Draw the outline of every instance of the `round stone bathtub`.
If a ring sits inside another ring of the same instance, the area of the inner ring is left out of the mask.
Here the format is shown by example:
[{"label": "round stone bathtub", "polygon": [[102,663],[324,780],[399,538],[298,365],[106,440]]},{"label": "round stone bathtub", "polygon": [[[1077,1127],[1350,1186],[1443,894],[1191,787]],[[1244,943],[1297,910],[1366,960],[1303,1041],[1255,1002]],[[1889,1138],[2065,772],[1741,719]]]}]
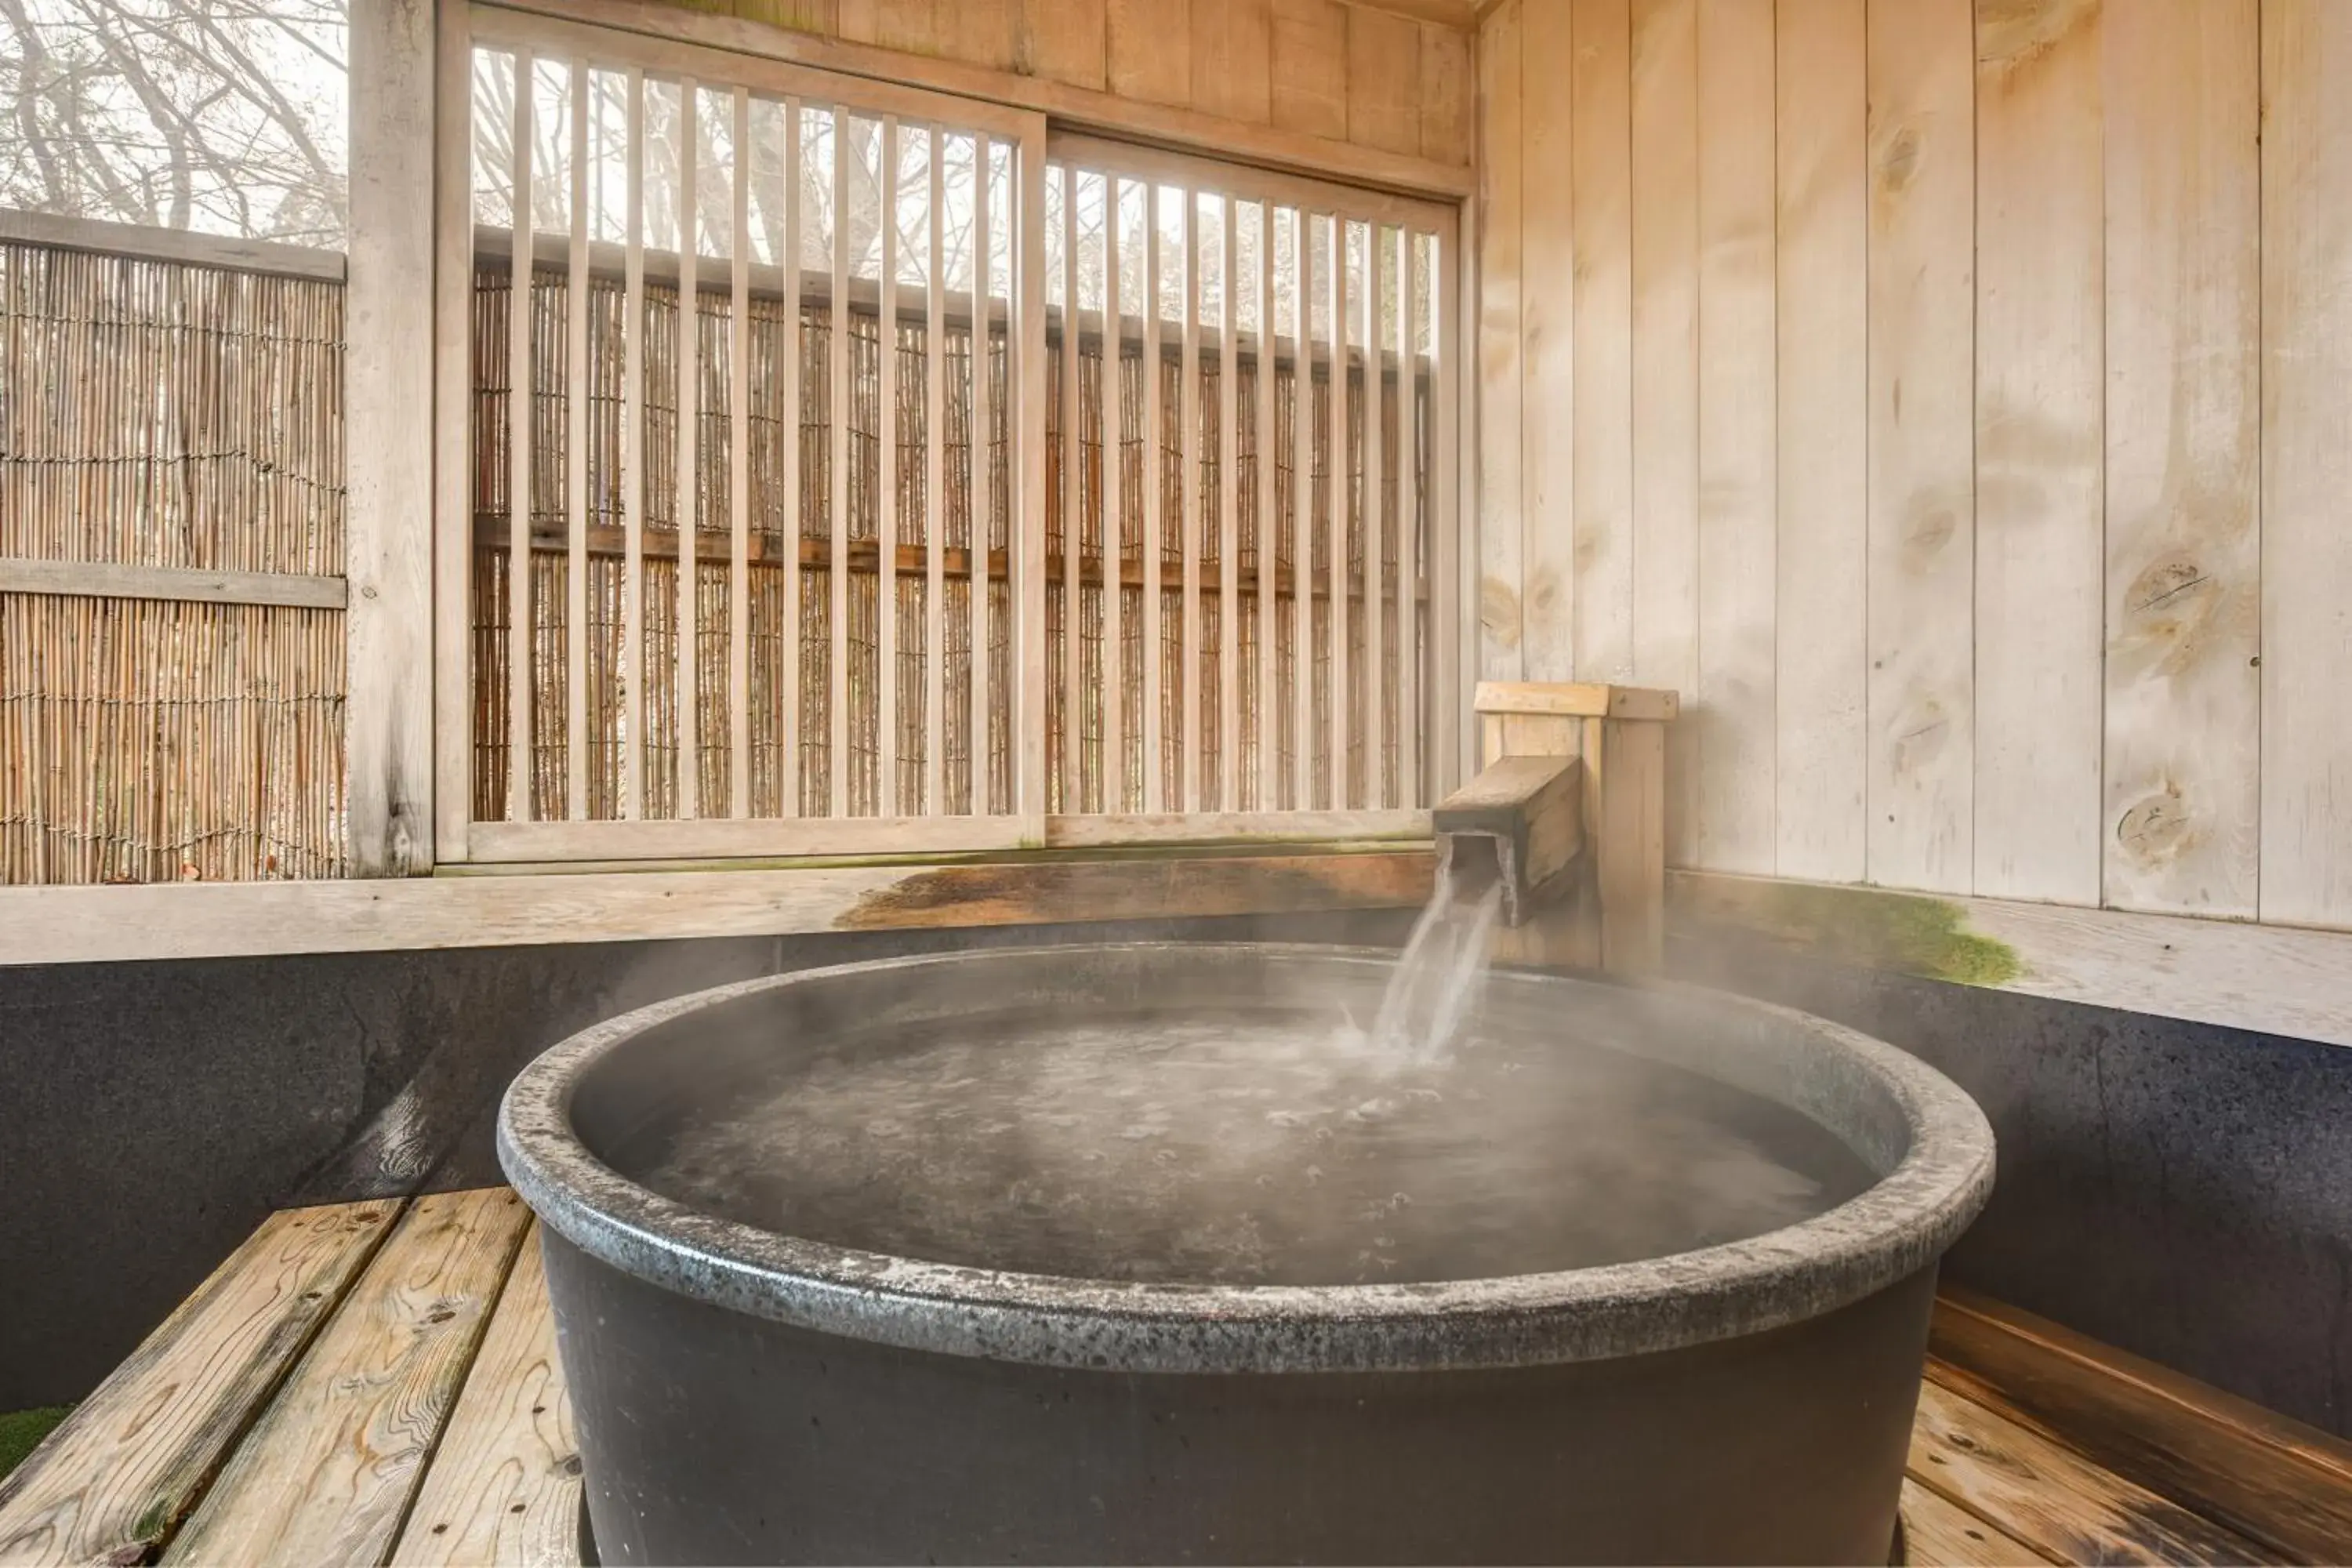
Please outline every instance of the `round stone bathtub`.
[{"label": "round stone bathtub", "polygon": [[[1714,993],[1498,972],[1487,977],[1469,1030],[1490,1054],[1309,1126],[1266,1097],[1319,1057],[1276,1047],[1307,1026],[1371,1016],[1393,962],[1387,954],[1277,945],[1127,944],[971,952],[806,971],[677,998],[598,1026],[549,1050],[510,1086],[498,1132],[504,1168],[538,1215],[596,1543],[604,1562],[1887,1562],[1938,1258],[1982,1207],[1993,1177],[1992,1134],[1972,1100],[1916,1058],[1821,1019]],[[789,1160],[744,1190],[701,1186],[684,1148],[715,1104],[798,1122]],[[1126,1040],[1173,1107],[1118,1099],[1113,1121],[1013,1047],[1073,1029],[1087,1085],[1121,1072]],[[1347,1163],[1367,1118],[1407,1126],[1439,1119],[1410,1164],[1420,1203],[1361,1203],[1391,1171]],[[1261,1171],[1245,1197],[1198,1221],[1156,1212],[1206,1166]],[[1811,1162],[1802,1181],[1761,1157],[1714,1158],[1769,1134]],[[1689,1221],[1693,1147],[1721,1214]],[[1775,1208],[1781,1189],[1819,1192],[1817,1212]],[[1007,1178],[1003,1149],[1016,1143],[1037,1171]]]}]

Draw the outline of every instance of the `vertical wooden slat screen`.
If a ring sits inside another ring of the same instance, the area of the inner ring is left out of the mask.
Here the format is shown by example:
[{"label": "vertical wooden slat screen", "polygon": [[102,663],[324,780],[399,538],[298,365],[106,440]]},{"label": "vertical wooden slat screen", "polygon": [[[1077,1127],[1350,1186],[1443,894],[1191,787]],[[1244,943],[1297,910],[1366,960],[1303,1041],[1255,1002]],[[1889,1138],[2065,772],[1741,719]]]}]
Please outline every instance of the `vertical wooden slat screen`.
[{"label": "vertical wooden slat screen", "polygon": [[573,59],[570,74],[569,261],[566,293],[566,816],[575,821],[588,816],[587,581],[588,440],[589,399],[586,394],[589,332],[588,184],[588,75],[585,61]]},{"label": "vertical wooden slat screen", "polygon": [[1365,645],[1363,718],[1365,722],[1363,795],[1367,807],[1378,809],[1387,805],[1383,742],[1385,581],[1383,573],[1387,472],[1383,437],[1384,406],[1383,333],[1381,323],[1383,301],[1381,232],[1377,223],[1367,229],[1362,319],[1364,366],[1362,517]]},{"label": "vertical wooden slat screen", "polygon": [[1309,313],[1315,306],[1315,250],[1304,207],[1291,208],[1291,682],[1295,718],[1291,721],[1291,805],[1298,812],[1315,807],[1315,331]]},{"label": "vertical wooden slat screen", "polygon": [[[442,220],[471,234],[472,276],[456,278],[442,310],[473,330],[471,400],[443,408],[444,441],[469,481],[444,498],[441,546],[468,563],[453,626],[471,642],[470,681],[444,692],[443,731],[470,743],[471,809],[446,858],[509,862],[1005,848],[1043,839],[1042,747],[1024,741],[1019,687],[1044,645],[1037,511],[1021,432],[1042,419],[1023,338],[1043,330],[1021,199],[1045,165],[1041,116],[487,5],[467,11],[473,102],[442,127],[473,179]],[[1012,266],[990,258],[1010,233]]]},{"label": "vertical wooden slat screen", "polygon": [[[925,452],[924,493],[929,514],[925,521],[926,645],[924,704],[925,731],[924,775],[918,812],[944,815],[945,678],[946,664],[944,557],[947,504],[944,485],[944,450],[947,436],[944,342],[946,331],[945,300],[946,251],[943,240],[945,132],[936,126],[929,133],[925,321]],[[974,558],[982,563],[974,579],[985,581],[985,550]]]},{"label": "vertical wooden slat screen", "polygon": [[828,396],[830,502],[827,511],[829,562],[827,815],[847,815],[848,696],[847,627],[849,624],[848,520],[850,498],[849,350],[850,346],[848,114],[838,108],[832,113],[832,201],[829,213],[830,235]]},{"label": "vertical wooden slat screen", "polygon": [[1178,697],[1181,716],[1179,761],[1181,810],[1191,813],[1200,810],[1200,686],[1202,643],[1200,604],[1202,538],[1200,361],[1199,333],[1201,305],[1198,223],[1199,194],[1187,188],[1181,193],[1182,291],[1181,358],[1180,363],[1182,636],[1180,647]]},{"label": "vertical wooden slat screen", "polygon": [[[509,308],[508,500],[509,563],[528,562],[530,552],[533,423],[527,406],[533,384],[530,337],[532,311],[513,305],[533,294],[533,60],[529,48],[518,48],[513,55],[510,190],[511,220]],[[520,822],[531,817],[531,674],[530,574],[509,566],[507,575],[508,762],[508,816]]]},{"label": "vertical wooden slat screen", "polygon": [[1265,812],[1278,808],[1278,770],[1276,564],[1278,560],[1275,437],[1275,396],[1278,374],[1275,346],[1276,208],[1271,201],[1259,202],[1259,268],[1255,286],[1258,325],[1255,344],[1255,423],[1257,626],[1256,704],[1258,764],[1255,805]]},{"label": "vertical wooden slat screen", "polygon": [[972,563],[971,588],[969,773],[968,816],[988,816],[992,797],[992,619],[991,559],[993,544],[992,434],[997,408],[989,361],[992,294],[990,209],[992,155],[990,139],[983,133],[974,138],[971,204],[971,285],[969,342],[971,420],[968,438],[969,553]]},{"label": "vertical wooden slat screen", "polygon": [[1427,485],[1428,445],[1421,437],[1422,396],[1413,370],[1423,311],[1423,253],[1409,230],[1400,228],[1396,237],[1400,302],[1396,321],[1396,353],[1399,374],[1400,481],[1397,559],[1398,670],[1396,710],[1401,805],[1412,806],[1426,800],[1422,768],[1421,669],[1427,642],[1415,585],[1420,579],[1423,500]]},{"label": "vertical wooden slat screen", "polygon": [[1222,251],[1219,279],[1220,348],[1218,413],[1219,625],[1219,754],[1217,809],[1229,812],[1238,809],[1236,784],[1240,734],[1238,556],[1239,552],[1237,401],[1239,332],[1237,271],[1238,208],[1231,199],[1218,197]]},{"label": "vertical wooden slat screen", "polygon": [[1155,180],[1144,183],[1145,279],[1143,339],[1145,358],[1139,372],[1143,391],[1143,627],[1144,811],[1149,816],[1163,811],[1165,795],[1163,682],[1163,511],[1165,504],[1164,420],[1162,364],[1162,247],[1160,217],[1161,189]]},{"label": "vertical wooden slat screen", "polygon": [[[1452,213],[1405,200],[1072,136],[1055,137],[1048,175],[1064,230],[1049,237],[1067,308],[1050,329],[1056,372],[1049,435],[1055,460],[1062,589],[1052,769],[1059,786],[1049,839],[1071,844],[1270,832],[1328,836],[1418,832],[1442,769],[1426,763],[1424,702],[1454,686],[1458,594],[1428,541],[1436,452],[1430,426],[1454,387],[1428,325],[1423,247],[1433,258],[1455,242]],[[1139,512],[1141,667],[1131,716],[1119,658],[1118,595],[1129,517]],[[1141,496],[1129,497],[1121,455],[1133,395],[1140,403]],[[1079,584],[1104,584],[1100,676],[1086,661],[1094,624]],[[1120,190],[1143,186],[1143,228],[1131,244],[1117,220]],[[1094,190],[1102,189],[1102,310],[1092,308]],[[1127,737],[1140,730],[1140,778],[1123,778]],[[1094,477],[1095,430],[1103,430],[1100,485]],[[1121,268],[1139,259],[1134,300]],[[1080,704],[1100,703],[1099,726]]]},{"label": "vertical wooden slat screen", "polygon": [[467,568],[472,678],[442,725],[471,742],[472,807],[451,858],[514,862],[968,849],[1287,832],[1310,837],[1414,833],[1426,825],[1420,705],[1452,667],[1454,584],[1433,582],[1431,420],[1450,417],[1451,376],[1423,343],[1421,248],[1444,266],[1453,212],[1406,199],[1077,139],[1053,160],[1039,115],[488,5],[469,12],[476,118],[492,114],[468,204],[475,268],[446,309],[475,333],[470,404],[443,413],[469,488],[438,526]]},{"label": "vertical wooden slat screen", "polygon": [[1060,738],[1059,805],[1066,814],[1082,810],[1081,745],[1077,742],[1081,729],[1080,541],[1078,521],[1084,510],[1084,454],[1079,388],[1079,279],[1076,174],[1066,165],[1060,172],[1062,301],[1060,321],[1059,428],[1059,483],[1056,488],[1061,531],[1062,618],[1060,646],[1062,682]]},{"label": "vertical wooden slat screen", "polygon": [[730,275],[729,437],[730,525],[730,596],[728,668],[730,739],[729,815],[738,818],[750,816],[751,752],[749,553],[750,522],[749,338],[751,319],[749,223],[751,163],[748,93],[739,85],[732,93],[732,207],[730,230]]},{"label": "vertical wooden slat screen", "polygon": [[700,743],[698,671],[698,570],[701,550],[698,395],[700,382],[697,344],[699,289],[696,148],[698,82],[690,74],[679,82],[676,241],[678,272],[675,358],[676,393],[675,525],[677,543],[676,583],[676,815],[685,820],[698,816]]},{"label": "vertical wooden slat screen", "polygon": [[625,521],[624,620],[620,663],[625,697],[621,768],[624,820],[634,820],[645,815],[645,606],[644,523],[647,489],[643,458],[645,422],[646,301],[644,258],[645,80],[642,71],[632,68],[627,76],[627,98],[625,291],[623,304],[623,426],[621,505]]},{"label": "vertical wooden slat screen", "polygon": [[1349,671],[1354,596],[1349,541],[1354,471],[1349,448],[1348,416],[1349,371],[1347,240],[1349,225],[1344,216],[1334,215],[1328,224],[1331,336],[1327,342],[1328,447],[1323,466],[1328,475],[1330,663],[1328,761],[1332,810],[1346,811],[1353,805],[1349,763],[1349,715],[1351,697]]},{"label": "vertical wooden slat screen", "polygon": [[1125,334],[1119,234],[1122,213],[1120,182],[1115,174],[1104,177],[1104,287],[1101,374],[1103,477],[1102,589],[1104,649],[1100,697],[1104,713],[1102,748],[1105,810],[1119,814],[1131,809],[1127,762],[1124,618],[1125,580],[1125,439],[1126,417]]},{"label": "vertical wooden slat screen", "polygon": [[878,763],[875,813],[896,815],[899,697],[898,679],[898,220],[899,143],[898,121],[886,115],[881,123],[878,149],[880,204],[877,215],[879,259],[877,358],[879,390],[876,420],[878,465],[877,503],[877,622],[878,645],[877,733]]}]

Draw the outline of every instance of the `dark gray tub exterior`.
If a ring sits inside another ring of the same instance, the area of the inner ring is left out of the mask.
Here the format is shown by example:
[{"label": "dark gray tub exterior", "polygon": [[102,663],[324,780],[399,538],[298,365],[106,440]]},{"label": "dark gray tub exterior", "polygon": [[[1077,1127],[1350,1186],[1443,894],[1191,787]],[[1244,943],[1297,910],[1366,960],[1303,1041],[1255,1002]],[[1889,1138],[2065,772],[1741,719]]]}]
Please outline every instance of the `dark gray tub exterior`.
[{"label": "dark gray tub exterior", "polygon": [[1676,1062],[1790,1106],[1840,1134],[1882,1177],[1863,1195],[1808,1222],[1734,1245],[1610,1268],[1429,1285],[1313,1288],[1145,1287],[952,1268],[812,1244],[699,1215],[629,1182],[596,1157],[640,1120],[755,1055],[859,1026],[919,1022],[991,1005],[1083,1008],[1213,997],[1229,1005],[1379,988],[1389,956],[1279,946],[1139,944],[926,957],[773,977],[667,1001],[591,1029],[541,1056],[508,1091],[499,1148],[509,1176],[541,1216],[562,1351],[576,1406],[598,1544],[605,1561],[1886,1561],[1938,1258],[1981,1207],[1992,1181],[1992,1135],[1971,1100],[1916,1060],[1838,1026],[1730,996],[1517,974],[1492,976],[1483,1011],[1496,1028],[1576,1035]]}]

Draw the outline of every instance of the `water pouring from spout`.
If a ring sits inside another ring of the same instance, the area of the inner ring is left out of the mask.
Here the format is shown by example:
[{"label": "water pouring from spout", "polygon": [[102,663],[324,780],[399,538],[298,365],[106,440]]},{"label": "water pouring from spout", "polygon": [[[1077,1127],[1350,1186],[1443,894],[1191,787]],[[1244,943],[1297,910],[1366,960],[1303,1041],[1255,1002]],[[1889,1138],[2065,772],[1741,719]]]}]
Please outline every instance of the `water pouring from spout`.
[{"label": "water pouring from spout", "polygon": [[1499,878],[1466,869],[1463,862],[1449,859],[1440,869],[1431,901],[1418,919],[1389,983],[1370,1037],[1378,1051],[1402,1060],[1443,1060],[1464,1025],[1487,966],[1494,931],[1503,908],[1504,889]]}]

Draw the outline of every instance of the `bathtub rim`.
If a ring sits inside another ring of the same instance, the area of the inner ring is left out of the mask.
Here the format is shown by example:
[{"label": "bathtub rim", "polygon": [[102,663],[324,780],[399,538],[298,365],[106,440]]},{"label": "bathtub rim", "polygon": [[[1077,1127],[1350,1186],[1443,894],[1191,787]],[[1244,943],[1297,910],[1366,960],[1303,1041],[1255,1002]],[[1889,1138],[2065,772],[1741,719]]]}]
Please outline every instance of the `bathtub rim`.
[{"label": "bathtub rim", "polygon": [[[646,1033],[779,987],[858,983],[916,966],[1074,963],[1083,958],[1270,960],[1387,967],[1395,955],[1380,950],[1278,943],[1087,943],[919,955],[791,972],[673,997],[597,1024],[542,1052],[509,1086],[497,1119],[498,1154],[509,1178],[541,1221],[590,1256],[655,1285],[723,1309],[908,1350],[1079,1369],[1167,1373],[1366,1372],[1501,1367],[1627,1357],[1769,1331],[1856,1301],[1934,1263],[1974,1219],[1991,1192],[1993,1133],[1975,1101],[1927,1064],[1855,1030],[1774,1005],[1670,982],[1635,987],[1670,1006],[1697,1009],[1853,1077],[1849,1089],[1894,1106],[1908,1142],[1895,1166],[1856,1197],[1798,1224],[1697,1251],[1581,1269],[1435,1283],[1316,1286],[1134,1284],[929,1263],[788,1237],[703,1213],[646,1188],[603,1163],[572,1128],[572,1099],[594,1065]],[[1501,969],[1488,982],[1520,1001],[1591,987],[1624,994],[1617,983]]]}]

